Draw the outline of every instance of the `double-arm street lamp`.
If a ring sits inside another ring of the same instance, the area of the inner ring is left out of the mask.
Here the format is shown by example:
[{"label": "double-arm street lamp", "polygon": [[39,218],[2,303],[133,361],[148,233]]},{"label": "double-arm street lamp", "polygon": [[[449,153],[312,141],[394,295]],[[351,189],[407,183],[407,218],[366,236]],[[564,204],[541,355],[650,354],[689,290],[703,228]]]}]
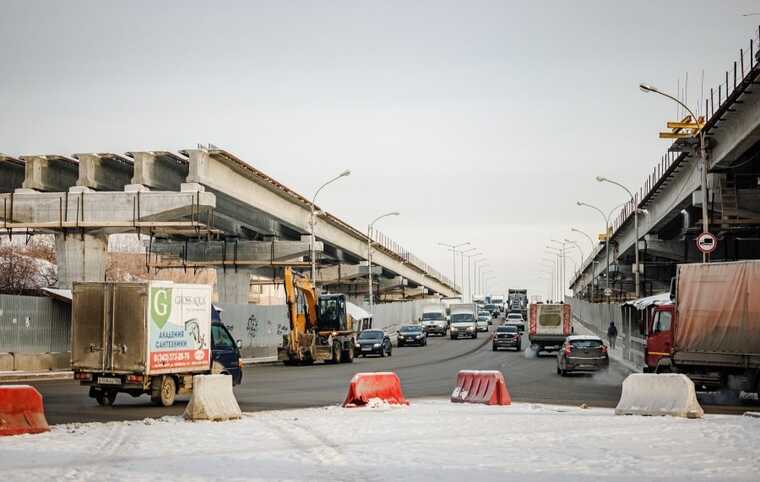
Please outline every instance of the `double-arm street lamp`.
[{"label": "double-arm street lamp", "polygon": [[372,270],[372,236],[375,223],[386,217],[400,215],[400,213],[394,211],[378,216],[369,224],[367,236],[368,262],[368,281],[369,299],[370,315],[374,315],[374,296]]},{"label": "double-arm street lamp", "polygon": [[[689,113],[697,127],[697,132],[695,138],[698,134],[699,148],[699,152],[701,159],[702,170],[701,175],[702,207],[702,233],[709,233],[709,220],[707,192],[707,182],[708,162],[706,148],[704,131],[699,124],[699,119],[694,113],[686,104],[675,97],[662,91],[651,85],[642,83],[639,86],[642,92],[647,93],[655,93],[663,96],[677,103]],[[707,262],[707,255],[703,252],[703,262]]]},{"label": "double-arm street lamp", "polygon": [[451,251],[452,251],[453,261],[452,267],[453,269],[452,273],[453,277],[453,283],[456,287],[456,255],[458,249],[465,246],[470,245],[470,242],[466,242],[455,245],[439,242],[437,245],[445,247]]},{"label": "double-arm street lamp", "polygon": [[316,290],[316,252],[315,245],[316,241],[315,232],[315,201],[320,191],[328,185],[338,180],[351,174],[351,170],[346,170],[327,181],[318,188],[313,195],[311,204],[310,223],[311,238],[310,247],[311,269],[311,280]]}]

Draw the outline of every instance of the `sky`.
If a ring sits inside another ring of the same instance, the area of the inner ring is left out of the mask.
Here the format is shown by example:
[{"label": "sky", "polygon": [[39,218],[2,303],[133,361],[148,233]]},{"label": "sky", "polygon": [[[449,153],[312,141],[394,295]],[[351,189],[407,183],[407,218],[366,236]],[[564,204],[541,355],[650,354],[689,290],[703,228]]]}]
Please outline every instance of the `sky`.
[{"label": "sky", "polygon": [[574,238],[587,255],[589,242],[569,229],[573,226],[594,236],[604,228],[598,212],[575,205],[578,199],[608,209],[626,200],[622,190],[595,182],[597,174],[613,178],[636,190],[668,147],[656,135],[678,112],[665,98],[640,93],[638,83],[647,82],[674,93],[689,73],[688,102],[696,108],[703,71],[705,89],[715,86],[758,30],[760,6],[756,0],[675,2],[645,1],[322,1],[180,1],[3,1],[0,19],[0,151],[12,155],[177,150],[207,143],[221,146],[309,198],[321,183],[348,168],[353,174],[321,192],[317,204],[363,231],[374,217],[392,210],[402,215],[384,219],[376,227],[451,278],[452,254],[437,243],[472,243],[493,272],[490,291],[498,293],[517,286],[546,297],[548,286],[541,261],[550,239]]}]

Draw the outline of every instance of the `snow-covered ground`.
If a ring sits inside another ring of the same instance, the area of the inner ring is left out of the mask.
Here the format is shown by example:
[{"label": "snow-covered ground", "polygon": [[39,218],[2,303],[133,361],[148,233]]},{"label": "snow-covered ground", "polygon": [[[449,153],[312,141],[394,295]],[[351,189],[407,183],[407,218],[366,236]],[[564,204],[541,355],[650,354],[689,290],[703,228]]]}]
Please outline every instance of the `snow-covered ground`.
[{"label": "snow-covered ground", "polygon": [[392,407],[378,403],[372,408],[349,408],[331,407],[245,414],[242,420],[229,422],[187,422],[178,417],[132,422],[55,425],[50,433],[0,438],[0,471],[2,480],[192,481],[203,480],[325,480],[329,481],[406,480],[467,481],[597,481],[626,480],[637,481],[760,480],[760,418],[708,415],[700,420],[653,417],[615,416],[612,410],[521,404],[504,407],[452,404],[444,400],[413,400],[410,407]]}]

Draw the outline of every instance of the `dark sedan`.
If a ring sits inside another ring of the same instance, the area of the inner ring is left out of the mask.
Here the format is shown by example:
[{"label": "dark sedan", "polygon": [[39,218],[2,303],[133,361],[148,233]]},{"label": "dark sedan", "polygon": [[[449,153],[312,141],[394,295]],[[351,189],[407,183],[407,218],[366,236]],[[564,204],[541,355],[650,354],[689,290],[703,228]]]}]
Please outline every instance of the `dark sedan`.
[{"label": "dark sedan", "polygon": [[557,357],[557,373],[564,376],[571,372],[580,371],[592,372],[609,368],[609,359],[607,347],[599,337],[591,335],[575,335],[567,337]]},{"label": "dark sedan", "polygon": [[501,348],[513,348],[517,351],[521,351],[521,336],[517,327],[513,325],[503,325],[497,327],[496,331],[493,338],[492,347],[493,351],[497,351]]},{"label": "dark sedan", "polygon": [[357,344],[355,348],[355,355],[357,356],[378,355],[383,357],[392,355],[392,344],[389,337],[381,330],[372,329],[366,330],[360,332],[357,338]]},{"label": "dark sedan", "polygon": [[421,325],[403,325],[397,333],[398,340],[396,344],[400,347],[410,345],[426,346],[427,342],[427,335]]}]

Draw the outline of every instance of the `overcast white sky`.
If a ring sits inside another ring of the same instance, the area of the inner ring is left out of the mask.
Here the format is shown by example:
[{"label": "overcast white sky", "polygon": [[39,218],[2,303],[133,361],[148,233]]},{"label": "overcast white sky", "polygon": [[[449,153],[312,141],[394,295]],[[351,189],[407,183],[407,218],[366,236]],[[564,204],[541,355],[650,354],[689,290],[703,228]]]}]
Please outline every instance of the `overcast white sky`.
[{"label": "overcast white sky", "polygon": [[652,1],[531,1],[166,2],[3,1],[0,5],[0,151],[14,155],[185,148],[208,142],[224,147],[299,192],[309,195],[318,184],[346,168],[354,174],[320,193],[319,204],[362,230],[374,216],[397,209],[403,216],[383,220],[379,228],[437,268],[451,275],[451,255],[435,244],[469,242],[484,252],[497,275],[498,288],[526,287],[533,293],[545,293],[548,284],[538,278],[543,249],[550,238],[574,237],[588,253],[588,242],[568,231],[573,225],[593,234],[603,230],[598,213],[574,205],[580,199],[609,208],[625,200],[621,192],[593,180],[600,173],[637,188],[667,147],[656,135],[676,111],[665,99],[641,94],[636,85],[643,80],[672,91],[688,71],[692,106],[698,97],[697,80],[704,69],[706,88],[715,86],[757,30],[760,16],[741,16],[760,11],[758,0],[670,2]]}]

